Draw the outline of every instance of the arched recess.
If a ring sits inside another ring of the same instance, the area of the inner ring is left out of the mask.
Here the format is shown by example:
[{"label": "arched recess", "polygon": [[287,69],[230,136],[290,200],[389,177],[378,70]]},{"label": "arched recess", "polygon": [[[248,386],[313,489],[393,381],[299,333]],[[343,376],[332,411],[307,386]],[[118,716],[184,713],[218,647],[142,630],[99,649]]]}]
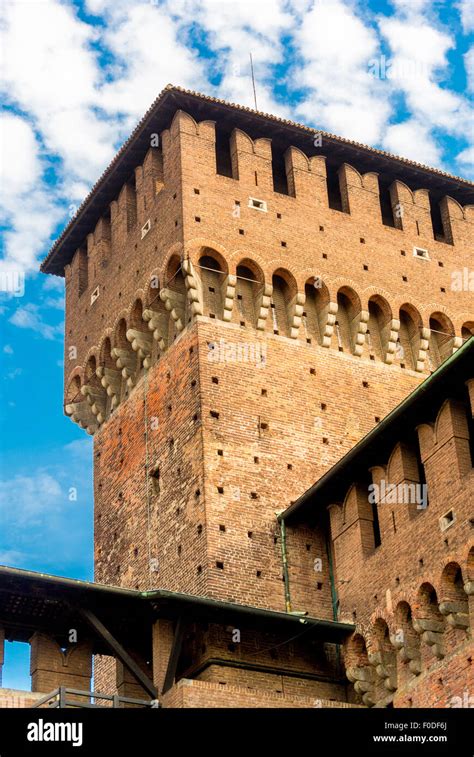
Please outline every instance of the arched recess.
[{"label": "arched recess", "polygon": [[464,341],[466,341],[474,335],[474,321],[468,321],[462,325],[461,334],[463,342]]},{"label": "arched recess", "polygon": [[302,320],[304,333],[307,343],[316,343],[322,346],[327,346],[330,341],[330,337],[327,333],[330,299],[329,290],[320,277],[313,277],[305,283],[305,302],[303,316]]},{"label": "arched recess", "polygon": [[170,311],[166,308],[165,303],[162,299],[158,275],[154,274],[150,278],[145,297],[145,302],[142,316],[147,325],[156,346],[152,350],[152,358],[159,359],[160,355],[168,348]]},{"label": "arched recess", "polygon": [[198,269],[201,279],[203,298],[203,314],[212,318],[222,319],[224,306],[225,292],[227,284],[226,280],[227,274],[227,266],[221,255],[212,249],[205,247],[202,251],[198,261]]},{"label": "arched recess", "polygon": [[275,334],[286,336],[290,336],[292,325],[292,309],[293,301],[296,295],[297,287],[293,276],[285,269],[279,268],[274,273],[272,277],[272,291],[270,307],[271,307],[271,319],[269,319],[267,328]]},{"label": "arched recess", "polygon": [[104,389],[107,397],[105,413],[106,419],[118,404],[120,400],[121,378],[121,371],[117,368],[116,363],[112,356],[112,345],[110,337],[108,335],[103,341],[100,349],[97,370],[97,374]]},{"label": "arched recess", "polygon": [[344,649],[344,653],[346,672],[347,677],[354,685],[355,692],[361,697],[363,703],[367,706],[373,706],[375,703],[374,686],[375,682],[375,671],[374,667],[370,665],[365,640],[361,634],[355,633],[347,642]]},{"label": "arched recess", "polygon": [[65,399],[66,403],[71,403],[77,401],[81,401],[81,380],[79,375],[75,375],[69,382],[66,391],[65,395]]},{"label": "arched recess", "polygon": [[140,372],[142,367],[149,368],[151,364],[151,358],[153,343],[153,338],[149,331],[147,324],[143,316],[143,305],[141,300],[137,299],[134,304],[131,311],[129,321],[129,327],[126,334],[127,338],[130,343],[133,350],[137,355],[137,376]]},{"label": "arched recess", "polygon": [[395,632],[392,636],[392,643],[395,648],[399,650],[399,659],[405,665],[408,670],[409,674],[417,676],[421,673],[420,636],[415,630],[413,624],[412,610],[409,604],[405,600],[398,603],[395,612],[395,619],[396,627]]},{"label": "arched recess", "polygon": [[191,314],[188,307],[185,280],[180,257],[174,254],[170,259],[167,266],[165,276],[165,283],[160,292],[160,297],[170,315],[167,338],[168,344],[171,344],[191,319]]},{"label": "arched recess", "polygon": [[338,307],[335,324],[335,336],[338,350],[352,354],[356,353],[360,354],[364,338],[366,327],[366,323],[359,334],[359,326],[361,310],[361,305],[360,298],[352,288],[345,286],[340,288],[337,294],[337,301]]},{"label": "arched recess", "polygon": [[368,307],[369,317],[366,338],[367,349],[369,354],[370,359],[384,362],[386,359],[391,328],[392,316],[391,309],[387,301],[381,295],[372,295],[369,300]]},{"label": "arched recess", "polygon": [[105,390],[102,385],[98,371],[98,365],[95,355],[91,355],[88,359],[84,373],[84,383],[81,389],[81,393],[90,407],[92,413],[97,419],[99,425],[105,421],[106,417],[106,412],[107,398]]},{"label": "arched recess", "polygon": [[430,368],[433,371],[453,353],[455,335],[453,325],[448,317],[439,311],[431,315],[429,322],[430,332],[429,349],[428,356]]},{"label": "arched recess", "polygon": [[399,315],[400,327],[396,353],[400,366],[416,371],[420,363],[420,355],[422,320],[416,308],[409,304],[405,304],[400,308]]},{"label": "arched recess", "polygon": [[132,349],[131,345],[126,336],[128,328],[125,318],[121,318],[116,327],[113,340],[112,355],[115,361],[117,369],[121,371],[121,388],[119,402],[126,397],[133,385],[137,367],[137,355]]},{"label": "arched recess", "polygon": [[65,413],[70,417],[72,421],[76,423],[90,434],[93,434],[97,428],[97,418],[92,414],[91,408],[84,395],[82,390],[85,385],[81,383],[80,375],[75,375],[70,381],[67,388],[66,393]]},{"label": "arched recess", "polygon": [[264,276],[260,267],[252,260],[245,258],[237,265],[236,272],[237,279],[236,286],[236,308],[234,308],[232,320],[238,323],[242,326],[249,326],[256,327],[259,314],[259,298],[264,282]]},{"label": "arched recess", "polygon": [[445,653],[444,650],[443,637],[445,626],[444,619],[439,610],[437,594],[435,588],[428,582],[424,582],[417,593],[416,615],[413,624],[416,631],[420,634],[422,643],[430,647],[435,657],[442,659]]},{"label": "arched recess", "polygon": [[374,691],[374,695],[378,706],[387,706],[393,699],[393,694],[396,690],[398,685],[397,674],[397,660],[396,651],[391,641],[388,625],[385,620],[378,617],[373,626],[373,634],[374,648],[369,656],[369,660],[375,667],[376,677]]},{"label": "arched recess", "polygon": [[441,578],[440,598],[439,609],[442,615],[445,616],[447,622],[450,626],[467,632],[469,629],[469,612],[468,597],[464,588],[464,581],[461,568],[457,562],[450,562],[443,570]]}]

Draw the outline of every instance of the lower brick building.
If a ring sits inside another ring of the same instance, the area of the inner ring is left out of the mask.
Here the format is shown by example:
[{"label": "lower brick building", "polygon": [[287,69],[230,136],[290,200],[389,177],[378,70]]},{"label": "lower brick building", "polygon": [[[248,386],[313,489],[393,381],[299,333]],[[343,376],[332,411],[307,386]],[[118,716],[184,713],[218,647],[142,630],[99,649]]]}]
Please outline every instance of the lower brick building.
[{"label": "lower brick building", "polygon": [[[78,706],[85,702],[98,706],[225,707],[473,707],[474,546],[472,537],[474,522],[474,338],[470,339],[285,511],[278,512],[280,558],[286,607],[280,611],[161,589],[140,590],[94,584],[9,568],[0,568],[0,665],[4,640],[28,641],[31,646],[31,693],[0,689],[0,706]],[[321,591],[327,574],[331,599],[331,618],[313,617],[305,602],[300,573],[311,542],[326,546],[311,554],[314,582],[311,591]],[[115,677],[102,676],[108,691],[92,691],[92,657]]]}]

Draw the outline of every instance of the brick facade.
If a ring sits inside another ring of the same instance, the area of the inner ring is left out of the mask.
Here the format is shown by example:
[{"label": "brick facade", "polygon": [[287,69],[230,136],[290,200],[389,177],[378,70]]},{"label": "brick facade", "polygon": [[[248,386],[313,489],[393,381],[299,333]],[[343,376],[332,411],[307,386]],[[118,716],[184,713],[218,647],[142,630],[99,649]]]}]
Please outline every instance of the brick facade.
[{"label": "brick facade", "polygon": [[[284,134],[283,191],[274,191],[278,171],[271,141],[256,120],[248,136],[239,113],[228,109],[236,124],[229,134],[228,155],[215,148],[220,123],[176,109],[156,148],[152,146],[66,266],[65,412],[94,436],[95,538],[96,581],[138,589],[161,588],[285,611],[281,534],[276,516],[336,462],[474,332],[472,290],[453,291],[452,273],[472,266],[473,206],[463,207],[447,193],[433,200],[419,182],[434,176],[425,168],[411,188],[399,177],[404,165],[395,159],[381,177],[392,207],[389,221],[380,199],[378,158],[374,152],[372,171],[357,171],[357,149],[334,169],[330,145],[326,155],[314,155],[309,133],[307,155]],[[393,535],[391,522],[380,515],[383,549],[374,553],[373,534],[355,488],[348,496],[347,508],[353,508],[355,523],[347,529],[330,515],[337,576],[349,582],[339,585],[340,615],[368,624],[392,583],[411,596],[425,581],[435,584],[450,559],[466,566],[465,536],[461,533],[447,546],[418,519],[403,512]],[[287,547],[292,609],[333,620],[326,519],[288,529]],[[449,419],[442,422],[443,439],[423,438],[422,455],[434,492],[429,515],[446,510],[456,479],[465,431],[448,433]],[[220,685],[276,690],[273,674],[208,664],[195,682],[201,702],[214,702]],[[292,677],[284,682],[288,696],[354,699],[339,683],[315,684]],[[401,694],[395,706],[438,703],[428,672],[412,695]],[[303,670],[312,649],[304,643],[294,660],[285,659],[283,665]],[[397,479],[404,480],[404,450],[400,447],[389,462]],[[223,637],[204,644],[207,658],[222,657]],[[465,520],[469,506],[464,483],[453,497]],[[278,665],[264,657],[264,638],[255,638],[254,662]],[[458,652],[450,676],[466,668],[466,651]],[[331,652],[324,651],[327,674],[336,676]],[[193,664],[201,660],[194,640]],[[359,657],[361,635],[352,642]],[[111,685],[104,672],[100,689]],[[315,575],[314,563],[321,559],[321,571]],[[455,408],[446,412],[455,424]]]}]

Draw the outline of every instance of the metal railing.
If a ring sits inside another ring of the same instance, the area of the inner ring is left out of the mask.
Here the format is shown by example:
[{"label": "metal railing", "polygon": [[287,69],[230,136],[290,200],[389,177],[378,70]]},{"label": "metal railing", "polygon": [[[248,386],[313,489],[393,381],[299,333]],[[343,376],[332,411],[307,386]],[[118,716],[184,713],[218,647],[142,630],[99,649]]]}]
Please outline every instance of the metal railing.
[{"label": "metal railing", "polygon": [[[96,692],[78,690],[61,686],[35,702],[31,707],[38,708],[102,708],[106,707],[119,708],[125,705],[133,705],[138,707],[155,708],[159,706],[158,700],[144,700],[116,695],[109,695]],[[108,706],[106,702],[112,703]]]}]

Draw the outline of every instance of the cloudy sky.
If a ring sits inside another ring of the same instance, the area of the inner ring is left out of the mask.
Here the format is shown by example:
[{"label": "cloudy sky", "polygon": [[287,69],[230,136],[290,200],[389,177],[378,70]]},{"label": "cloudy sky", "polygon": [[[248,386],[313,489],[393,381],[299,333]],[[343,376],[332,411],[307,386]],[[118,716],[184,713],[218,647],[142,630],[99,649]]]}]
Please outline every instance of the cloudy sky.
[{"label": "cloudy sky", "polygon": [[[63,280],[38,274],[38,263],[138,120],[164,86],[169,82],[253,107],[248,54],[253,54],[259,109],[311,125],[473,179],[474,145],[470,97],[474,88],[474,2],[431,2],[423,0],[292,0],[142,0],[83,0],[5,0],[0,32],[2,53],[0,74],[2,87],[0,212],[3,235],[0,266],[3,294],[0,290],[2,389],[0,412],[2,440],[0,495],[0,563],[84,578],[92,578],[92,513],[91,440],[62,414]],[[20,684],[23,678],[5,677],[4,685]]]}]

